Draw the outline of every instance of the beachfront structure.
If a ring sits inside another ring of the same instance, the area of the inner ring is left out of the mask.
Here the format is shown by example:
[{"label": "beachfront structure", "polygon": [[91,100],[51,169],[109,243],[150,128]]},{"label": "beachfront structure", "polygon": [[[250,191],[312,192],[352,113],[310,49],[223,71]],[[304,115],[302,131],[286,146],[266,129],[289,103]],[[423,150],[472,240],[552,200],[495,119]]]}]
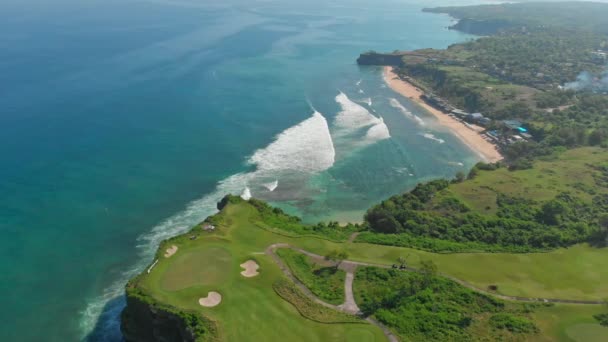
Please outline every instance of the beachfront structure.
[{"label": "beachfront structure", "polygon": [[516,120],[504,120],[503,123],[506,127],[519,133],[526,133],[529,131],[525,128],[524,128],[521,122]]},{"label": "beachfront structure", "polygon": [[457,117],[462,119],[463,118],[470,114],[469,113],[465,111],[458,109],[454,109],[450,112]]}]

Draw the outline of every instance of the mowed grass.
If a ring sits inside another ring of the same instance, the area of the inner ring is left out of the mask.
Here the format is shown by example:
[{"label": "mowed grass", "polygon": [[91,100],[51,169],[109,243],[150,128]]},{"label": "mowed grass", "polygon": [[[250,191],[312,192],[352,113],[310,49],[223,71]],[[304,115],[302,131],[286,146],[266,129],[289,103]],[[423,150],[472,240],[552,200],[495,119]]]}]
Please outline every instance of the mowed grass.
[{"label": "mowed grass", "polygon": [[225,248],[217,247],[206,247],[202,246],[197,248],[191,248],[173,256],[173,267],[168,268],[161,280],[161,286],[168,291],[175,291],[198,285],[211,285],[226,282],[230,277],[230,272],[225,271],[230,269],[232,258],[230,251]]},{"label": "mowed grass", "polygon": [[591,169],[588,165],[600,165],[608,163],[608,153],[600,148],[589,147],[570,150],[560,154],[555,161],[540,161],[536,162],[533,169],[511,172],[504,168],[493,171],[481,171],[473,180],[450,186],[449,192],[480,213],[494,214],[497,210],[496,197],[496,191],[510,196],[529,199],[540,202],[552,199],[561,192],[569,192],[587,202],[591,202],[593,193],[597,194],[608,193],[608,189],[597,185],[594,176],[599,172]]},{"label": "mowed grass", "polygon": [[[182,236],[167,243],[159,249],[163,252],[166,247],[175,244],[180,248],[173,257],[167,259],[161,256],[158,263],[149,274],[144,274],[140,279],[138,285],[157,300],[176,307],[199,312],[218,322],[220,329],[220,337],[227,341],[336,341],[377,342],[386,340],[380,329],[366,322],[359,323],[323,324],[302,317],[295,307],[277,295],[273,289],[273,283],[285,276],[271,258],[263,253],[267,246],[284,238],[259,228],[250,222],[249,216],[256,213],[249,205],[239,205],[226,208],[229,218],[227,226],[220,227],[220,232],[212,234],[202,234],[197,240],[189,240],[187,236]],[[212,308],[204,308],[198,304],[198,299],[207,295],[208,291],[218,291],[224,298],[219,306]],[[240,275],[241,270],[240,265],[243,261],[254,259],[260,266],[258,277],[246,278]]]},{"label": "mowed grass", "polygon": [[533,316],[542,333],[542,334],[530,340],[537,341],[556,341],[591,342],[604,342],[608,340],[608,327],[601,326],[592,316],[596,314],[608,311],[605,306],[562,305],[556,305],[551,307],[546,307],[535,309]]},{"label": "mowed grass", "polygon": [[[293,341],[383,341],[384,337],[378,328],[364,324],[321,324],[303,318],[293,306],[280,298],[272,289],[272,284],[283,276],[281,271],[271,258],[262,253],[273,243],[287,243],[321,255],[337,249],[344,250],[349,254],[349,259],[381,264],[394,264],[399,257],[407,257],[407,264],[418,267],[421,261],[432,260],[438,265],[440,272],[469,282],[483,290],[489,285],[497,285],[500,293],[529,297],[600,300],[608,297],[608,269],[604,266],[608,258],[608,249],[599,249],[584,245],[580,245],[547,253],[523,254],[488,253],[437,254],[406,248],[356,243],[339,243],[312,237],[296,238],[277,234],[257,226],[257,211],[247,203],[229,205],[225,210],[224,224],[214,234],[203,234],[196,240],[189,240],[187,235],[172,240],[161,247],[158,254],[160,260],[150,274],[145,274],[139,278],[138,286],[150,293],[159,301],[185,309],[196,310],[219,322],[222,336],[230,341],[286,340]],[[174,267],[180,268],[181,260],[186,260],[191,265],[213,268],[215,282],[204,280],[189,287],[169,291],[164,285],[173,281],[164,278],[172,276]],[[570,318],[565,310],[547,314],[547,324],[555,334],[565,334],[565,328],[560,328],[563,314],[566,321]],[[252,258],[260,264],[260,276],[247,279],[241,276],[239,264]],[[207,254],[197,252],[206,249],[224,249],[230,252],[231,259],[222,259],[223,267],[209,265],[211,259]],[[204,308],[198,305],[198,298],[206,296],[208,291],[219,291],[223,297],[222,303],[214,308]],[[168,260],[161,256],[165,249],[172,244],[179,246],[179,251]],[[581,334],[585,330],[567,323],[564,327],[571,327],[570,334]],[[196,257],[181,259],[180,254],[191,254]],[[579,316],[592,317],[582,312]],[[594,323],[588,320],[583,324]]]}]

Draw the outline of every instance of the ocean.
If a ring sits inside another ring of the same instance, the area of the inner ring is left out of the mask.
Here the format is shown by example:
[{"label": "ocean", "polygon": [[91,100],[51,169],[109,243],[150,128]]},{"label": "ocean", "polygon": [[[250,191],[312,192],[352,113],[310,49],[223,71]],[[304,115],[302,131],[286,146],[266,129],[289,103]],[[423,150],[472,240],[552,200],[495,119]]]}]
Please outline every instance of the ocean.
[{"label": "ocean", "polygon": [[402,0],[266,1],[127,0],[85,1],[4,0],[0,5],[0,292],[0,339],[6,341],[119,341],[118,316],[124,304],[122,295],[125,281],[146,267],[160,241],[182,232],[214,212],[216,202],[229,192],[266,200],[311,223],[320,220],[361,221],[366,208],[386,197],[412,188],[416,183],[465,171],[477,161],[476,155],[419,108],[385,87],[380,67],[358,67],[354,61],[364,50],[389,51],[396,49],[443,48],[471,37],[445,28],[452,22],[448,16],[420,13],[422,7],[455,2]]}]

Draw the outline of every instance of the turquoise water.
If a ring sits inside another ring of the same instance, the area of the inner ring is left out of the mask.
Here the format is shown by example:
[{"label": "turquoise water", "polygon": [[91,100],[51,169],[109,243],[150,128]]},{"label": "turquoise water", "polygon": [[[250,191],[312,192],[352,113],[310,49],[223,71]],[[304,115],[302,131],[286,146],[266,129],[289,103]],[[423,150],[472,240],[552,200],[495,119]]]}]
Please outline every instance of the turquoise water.
[{"label": "turquoise water", "polygon": [[365,208],[383,198],[408,189],[421,180],[451,176],[476,162],[475,154],[435,124],[432,118],[384,86],[380,68],[359,68],[354,62],[360,51],[442,47],[469,37],[446,29],[451,19],[419,12],[429,1],[243,1],[109,1],[7,1],[0,4],[0,183],[0,304],[1,340],[39,341],[118,340],[117,316],[122,306],[122,289],[126,280],[147,265],[159,241],[183,231],[214,212],[215,202],[227,193],[252,193],[312,222],[320,219],[359,220]]}]

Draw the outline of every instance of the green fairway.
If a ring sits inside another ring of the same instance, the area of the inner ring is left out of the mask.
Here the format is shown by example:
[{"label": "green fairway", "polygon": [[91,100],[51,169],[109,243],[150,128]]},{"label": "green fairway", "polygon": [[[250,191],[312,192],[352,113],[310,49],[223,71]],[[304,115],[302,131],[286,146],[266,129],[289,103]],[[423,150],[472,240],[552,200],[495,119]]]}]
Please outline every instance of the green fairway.
[{"label": "green fairway", "polygon": [[346,249],[352,259],[384,264],[395,263],[400,256],[408,257],[408,263],[415,267],[419,266],[421,260],[433,260],[438,266],[440,272],[468,282],[481,289],[486,289],[490,285],[497,285],[499,293],[516,296],[592,300],[601,300],[608,297],[608,269],[603,266],[608,258],[608,248],[599,249],[584,245],[579,245],[566,249],[560,249],[546,253],[519,254],[497,253],[477,253],[437,254],[407,248],[361,244],[351,244]]},{"label": "green fairway", "polygon": [[[159,261],[149,274],[145,274],[139,278],[138,287],[151,294],[155,300],[186,310],[199,312],[219,323],[221,338],[228,341],[374,341],[385,341],[385,337],[380,329],[364,321],[360,323],[328,324],[318,323],[302,317],[295,307],[278,296],[273,289],[273,283],[284,276],[279,268],[270,257],[262,253],[269,244],[286,239],[261,229],[250,223],[249,216],[256,211],[248,205],[229,206],[225,211],[229,219],[225,220],[226,225],[221,227],[221,231],[213,234],[202,234],[197,240],[191,240],[186,236],[181,236],[166,243],[159,249],[163,253],[168,246],[177,245],[180,250],[170,258],[159,257]],[[216,291],[222,294],[222,301],[217,307],[205,308],[198,304],[198,298],[206,296],[208,291]],[[259,276],[246,278],[239,274],[243,270],[239,266],[243,261],[254,259],[260,265]]]},{"label": "green fairway", "polygon": [[167,269],[162,278],[161,285],[166,291],[175,291],[198,285],[210,285],[223,283],[230,278],[231,273],[225,271],[230,269],[232,259],[231,254],[227,249],[216,247],[199,248],[189,249],[173,256],[177,260],[173,260],[173,267]]},{"label": "green fairway", "polygon": [[597,306],[565,305],[556,305],[554,306],[537,309],[533,315],[543,334],[534,340],[543,341],[555,340],[562,341],[587,342],[602,342],[607,340],[608,334],[608,327],[601,327],[592,315],[608,311],[607,307]]},{"label": "green fairway", "polygon": [[[347,251],[350,260],[363,261],[382,264],[394,264],[399,257],[406,257],[409,265],[418,267],[421,261],[434,260],[440,272],[471,283],[481,289],[486,289],[488,285],[497,285],[499,293],[529,297],[600,300],[608,296],[608,269],[604,267],[608,254],[608,249],[599,249],[581,245],[546,253],[524,254],[489,253],[438,254],[406,248],[356,243],[339,243],[309,236],[299,238],[277,233],[257,226],[260,219],[257,209],[245,202],[228,205],[219,216],[218,230],[213,233],[204,233],[199,229],[164,243],[157,254],[159,261],[149,274],[145,273],[137,279],[137,287],[152,295],[154,299],[166,304],[200,313],[219,322],[221,337],[231,341],[283,340],[296,341],[317,341],[336,340],[361,341],[381,341],[386,340],[380,329],[368,324],[322,324],[303,318],[293,306],[279,297],[273,290],[273,283],[284,276],[274,261],[263,252],[273,243],[287,243],[321,255],[337,249]],[[569,320],[568,313],[548,310],[537,314],[547,322],[545,328],[561,336],[580,335],[594,329],[583,329],[575,324],[568,324],[569,330],[560,326],[563,316]],[[239,264],[252,258],[260,265],[259,275],[252,278],[241,277]],[[215,308],[203,308],[198,303],[198,299],[206,296],[209,291],[220,292],[224,300]],[[163,258],[164,250],[174,244],[180,248],[172,258]],[[594,323],[585,312],[582,324]],[[193,232],[200,235],[195,241],[188,238]],[[584,310],[595,310],[586,306]]]}]

